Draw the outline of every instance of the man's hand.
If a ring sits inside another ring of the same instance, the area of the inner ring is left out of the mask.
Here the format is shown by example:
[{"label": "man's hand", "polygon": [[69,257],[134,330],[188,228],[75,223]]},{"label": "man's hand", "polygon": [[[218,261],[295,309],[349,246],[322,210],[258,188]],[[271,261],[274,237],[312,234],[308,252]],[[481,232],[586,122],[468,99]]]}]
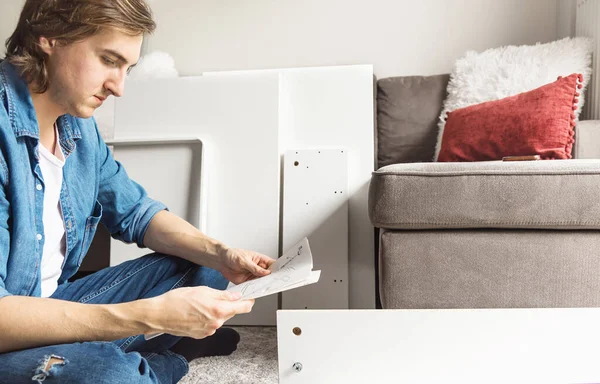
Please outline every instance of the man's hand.
[{"label": "man's hand", "polygon": [[154,329],[149,334],[163,332],[178,336],[185,336],[200,339],[214,334],[216,330],[222,326],[225,321],[238,314],[249,313],[254,305],[254,300],[239,300],[241,294],[217,290],[203,286],[198,287],[185,287],[172,290],[164,294],[148,300],[153,301],[151,316]]},{"label": "man's hand", "polygon": [[239,284],[255,278],[265,276],[271,273],[268,269],[276,260],[259,253],[251,251],[235,248],[226,248],[222,251],[221,258],[221,264],[217,269],[222,273],[225,278],[235,284]]}]

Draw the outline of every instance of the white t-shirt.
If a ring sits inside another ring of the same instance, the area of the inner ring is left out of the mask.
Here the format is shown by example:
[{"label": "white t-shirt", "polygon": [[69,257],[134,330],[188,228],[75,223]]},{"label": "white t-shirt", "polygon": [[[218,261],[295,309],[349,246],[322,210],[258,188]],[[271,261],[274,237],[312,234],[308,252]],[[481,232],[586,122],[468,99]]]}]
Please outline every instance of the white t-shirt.
[{"label": "white t-shirt", "polygon": [[[45,239],[41,267],[41,297],[48,297],[52,295],[57,288],[59,279],[62,272],[62,268],[66,250],[65,231],[64,222],[60,202],[60,194],[63,176],[64,157],[60,148],[58,132],[55,126],[57,144],[54,155],[40,143],[38,146],[40,166],[45,186],[43,209],[43,217],[44,233]],[[35,188],[41,188],[41,184]]]}]

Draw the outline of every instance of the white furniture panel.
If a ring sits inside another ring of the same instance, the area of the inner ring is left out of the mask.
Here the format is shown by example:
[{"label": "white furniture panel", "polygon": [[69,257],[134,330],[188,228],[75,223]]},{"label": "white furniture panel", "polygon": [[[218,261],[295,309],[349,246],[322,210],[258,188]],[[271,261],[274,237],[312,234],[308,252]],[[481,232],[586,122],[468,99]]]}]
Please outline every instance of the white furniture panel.
[{"label": "white furniture panel", "polygon": [[297,148],[333,148],[344,147],[348,149],[349,235],[349,274],[350,308],[375,308],[374,238],[373,228],[368,218],[368,190],[371,174],[375,167],[374,146],[373,83],[373,67],[369,65],[340,66],[246,71],[216,72],[204,73],[205,77],[231,77],[236,75],[242,79],[246,77],[272,73],[280,75],[279,144],[281,154],[287,150]]},{"label": "white furniture panel", "polygon": [[[115,139],[170,137],[192,136],[201,138],[204,145],[204,169],[208,175],[206,202],[206,233],[230,246],[254,250],[277,258],[279,247],[279,197],[280,181],[278,141],[279,109],[279,83],[277,74],[230,78],[188,77],[172,79],[156,79],[141,81],[128,81],[125,96],[117,100],[115,115]],[[235,317],[230,324],[274,324],[278,297],[272,296],[257,300],[252,314]],[[166,192],[171,191],[172,185],[162,183],[159,187]],[[115,249],[111,252],[134,252],[136,247],[132,246],[130,251]],[[174,166],[169,172],[179,172]]]},{"label": "white furniture panel", "polygon": [[600,308],[572,308],[568,309],[500,309],[418,310],[278,311],[277,321],[278,333],[279,379],[280,384],[357,383],[459,383],[466,384],[495,383],[528,384],[532,383],[557,384],[600,383],[597,348],[600,342]]},{"label": "white furniture panel", "polygon": [[349,237],[350,308],[375,308],[374,240],[373,229],[368,217],[368,186],[374,165],[373,68],[369,65],[356,66],[290,69],[282,73],[280,118],[280,146],[283,150],[295,148],[332,148],[343,147],[348,149]]},{"label": "white furniture panel", "polygon": [[286,151],[284,157],[282,223],[282,238],[283,250],[286,251],[303,238],[308,237],[313,258],[313,270],[322,270],[319,283],[296,289],[282,292],[282,308],[289,309],[329,309],[348,308],[348,198],[347,149],[338,149],[302,149]]},{"label": "white furniture panel", "polygon": [[[189,139],[171,139],[136,140],[105,140],[113,149],[114,158],[123,164],[130,178],[143,185],[150,197],[165,203],[171,212],[185,219],[193,225],[201,229],[205,228],[206,197],[205,199],[206,175],[202,168],[203,145],[201,140],[193,138]],[[113,266],[146,254],[152,251],[132,246],[111,238],[111,250],[110,265]]]}]

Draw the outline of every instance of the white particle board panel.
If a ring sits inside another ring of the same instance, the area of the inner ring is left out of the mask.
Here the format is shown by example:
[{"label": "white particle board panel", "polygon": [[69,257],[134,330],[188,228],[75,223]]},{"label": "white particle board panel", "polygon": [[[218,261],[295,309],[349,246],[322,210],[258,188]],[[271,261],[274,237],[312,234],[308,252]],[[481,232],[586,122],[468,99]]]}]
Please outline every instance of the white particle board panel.
[{"label": "white particle board panel", "polygon": [[570,308],[566,309],[455,309],[433,310],[398,310],[278,311],[277,322],[279,366],[279,380],[280,384],[329,383],[461,383],[468,384],[491,383],[513,383],[576,384],[600,382],[600,372],[598,368],[597,347],[600,342],[600,308]]},{"label": "white particle board panel", "polygon": [[321,276],[318,283],[282,293],[281,307],[287,309],[309,308],[314,309],[331,309],[348,308],[348,190],[347,149],[302,149],[286,151],[284,157],[282,223],[282,239],[283,249],[287,250],[303,238],[308,237],[313,258],[313,270],[321,270]]},{"label": "white particle board panel", "polygon": [[[199,229],[205,228],[205,214],[206,208],[203,204],[206,184],[206,176],[202,169],[203,142],[195,138],[170,139],[136,140],[106,140],[107,144],[113,148],[114,158],[124,166],[130,178],[143,185],[149,196],[166,204],[171,212],[183,218]],[[111,250],[110,265],[113,266],[149,253],[150,250],[131,246],[111,238]]]},{"label": "white particle board panel", "polygon": [[348,172],[349,272],[350,308],[375,308],[375,284],[373,228],[368,217],[368,187],[374,166],[373,69],[370,65],[355,66],[314,68],[285,70],[281,73],[280,146],[282,151],[295,148],[334,148],[343,147],[348,149]]},{"label": "white particle board panel", "polygon": [[368,218],[368,187],[375,164],[374,145],[373,84],[373,65],[340,66],[246,71],[212,72],[203,74],[210,77],[259,75],[274,73],[280,75],[279,147],[282,154],[287,150],[295,148],[331,148],[344,147],[348,149],[349,274],[350,308],[375,308],[374,238],[372,226]]},{"label": "white particle board panel", "polygon": [[[280,181],[278,140],[279,108],[279,80],[277,74],[265,74],[260,76],[234,77],[190,77],[133,81],[128,81],[125,96],[117,100],[115,112],[115,139],[191,136],[200,138],[205,146],[203,168],[207,175],[206,234],[221,241],[230,246],[253,250],[274,257],[278,257],[279,241],[279,197]],[[274,324],[278,298],[273,296],[258,299],[251,314],[234,317],[229,324]],[[168,191],[171,185],[162,185]]]}]

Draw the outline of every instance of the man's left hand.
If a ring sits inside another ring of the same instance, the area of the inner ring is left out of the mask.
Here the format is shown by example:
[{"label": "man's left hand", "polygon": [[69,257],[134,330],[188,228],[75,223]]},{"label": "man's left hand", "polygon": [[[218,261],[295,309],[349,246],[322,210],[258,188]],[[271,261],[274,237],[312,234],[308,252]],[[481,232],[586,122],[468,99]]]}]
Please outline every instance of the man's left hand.
[{"label": "man's left hand", "polygon": [[239,284],[252,279],[265,276],[271,273],[268,269],[276,260],[259,253],[251,251],[235,248],[227,248],[223,254],[221,266],[218,269],[224,276],[228,280],[235,284]]}]

